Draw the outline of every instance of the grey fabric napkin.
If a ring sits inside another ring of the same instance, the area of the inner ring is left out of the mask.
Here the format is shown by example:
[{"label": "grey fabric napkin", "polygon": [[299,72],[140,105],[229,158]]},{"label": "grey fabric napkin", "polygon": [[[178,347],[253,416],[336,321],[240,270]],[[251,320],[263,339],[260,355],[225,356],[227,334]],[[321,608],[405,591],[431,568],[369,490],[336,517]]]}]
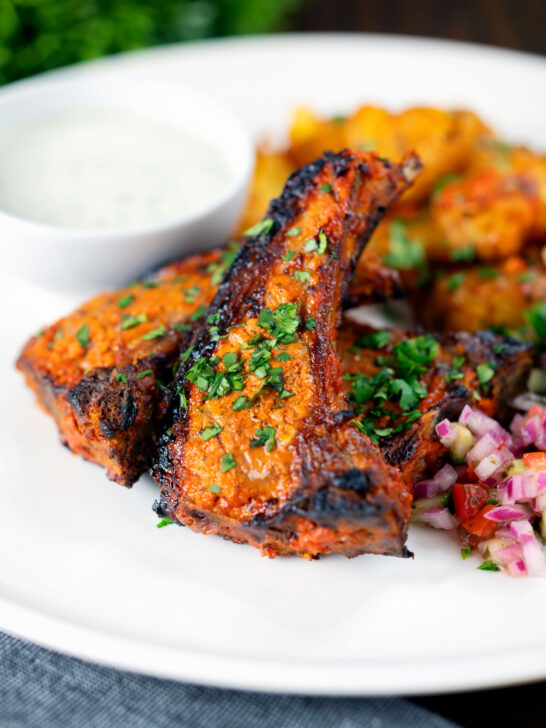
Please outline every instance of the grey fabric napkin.
[{"label": "grey fabric napkin", "polygon": [[56,653],[0,633],[0,728],[309,728],[454,728],[454,724],[406,701],[395,698],[331,698],[278,695],[209,688],[148,677],[107,668]]}]

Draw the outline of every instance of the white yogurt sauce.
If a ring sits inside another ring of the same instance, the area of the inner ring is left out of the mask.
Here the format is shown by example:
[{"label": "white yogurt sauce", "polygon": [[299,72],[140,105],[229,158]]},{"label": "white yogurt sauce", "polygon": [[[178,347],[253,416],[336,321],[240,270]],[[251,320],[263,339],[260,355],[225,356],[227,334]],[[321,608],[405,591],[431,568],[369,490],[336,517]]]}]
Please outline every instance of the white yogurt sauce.
[{"label": "white yogurt sauce", "polygon": [[0,137],[0,209],[15,216],[58,226],[93,229],[108,228],[123,228],[153,224],[196,211],[218,195],[230,178],[228,163],[220,151],[207,142],[180,129],[127,112],[108,109],[90,108],[72,111],[5,130]]}]

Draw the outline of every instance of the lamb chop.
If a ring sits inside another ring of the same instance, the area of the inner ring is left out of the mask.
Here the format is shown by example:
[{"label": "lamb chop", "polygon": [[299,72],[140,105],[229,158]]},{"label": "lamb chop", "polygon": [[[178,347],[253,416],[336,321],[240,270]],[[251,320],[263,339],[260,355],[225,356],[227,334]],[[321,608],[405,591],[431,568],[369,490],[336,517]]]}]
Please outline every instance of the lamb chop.
[{"label": "lamb chop", "polygon": [[180,347],[209,305],[230,255],[229,251],[205,253],[165,266],[149,277],[118,292],[99,295],[29,340],[17,361],[17,367],[22,371],[44,410],[54,418],[60,433],[61,441],[75,453],[104,467],[109,478],[125,486],[131,486],[149,466],[156,443],[158,428],[166,403],[164,383],[172,382],[172,367],[178,355]]},{"label": "lamb chop", "polygon": [[397,330],[374,330],[370,326],[343,325],[338,341],[338,351],[343,363],[345,390],[357,418],[358,427],[378,444],[387,462],[399,469],[406,482],[413,485],[428,472],[435,473],[446,458],[447,451],[435,433],[435,425],[444,418],[456,419],[465,405],[477,406],[488,415],[503,420],[507,415],[509,403],[515,395],[523,391],[532,365],[532,345],[509,337],[498,336],[488,331],[472,334],[464,332],[444,335],[413,333]]},{"label": "lamb chop", "polygon": [[162,488],[156,508],[158,514],[207,534],[216,533],[234,541],[251,543],[265,555],[294,554],[310,558],[332,551],[351,557],[366,552],[403,555],[412,494],[397,470],[386,463],[378,447],[356,428],[343,386],[341,362],[335,349],[342,304],[356,261],[385,209],[412,182],[421,164],[410,154],[398,166],[371,154],[347,151],[329,154],[291,175],[280,198],[272,202],[267,215],[244,244],[179,364],[171,423],[160,446],[154,476]]}]

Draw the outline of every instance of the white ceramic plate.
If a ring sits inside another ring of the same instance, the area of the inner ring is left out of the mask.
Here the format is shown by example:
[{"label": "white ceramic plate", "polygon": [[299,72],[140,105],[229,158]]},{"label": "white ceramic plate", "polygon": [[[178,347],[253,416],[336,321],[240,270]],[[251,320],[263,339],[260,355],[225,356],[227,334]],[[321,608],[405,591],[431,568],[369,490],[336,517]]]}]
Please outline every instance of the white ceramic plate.
[{"label": "white ceramic plate", "polygon": [[[158,531],[151,507],[156,488],[144,479],[131,492],[108,482],[99,469],[72,456],[59,445],[53,423],[36,409],[33,398],[12,366],[17,351],[30,333],[73,307],[78,302],[17,283],[6,276],[0,287],[1,306],[0,531],[0,628],[75,655],[123,668],[206,684],[294,692],[361,695],[447,691],[546,678],[546,580],[512,580],[502,574],[476,571],[477,561],[462,561],[456,543],[443,533],[413,529],[409,541],[415,560],[378,557],[326,558],[311,563],[293,558],[265,560],[253,550],[172,526]],[[256,134],[283,133],[290,109],[301,102],[328,111],[344,111],[366,101],[397,107],[419,103],[473,107],[508,137],[546,147],[546,62],[534,57],[464,45],[366,36],[283,36],[179,46],[117,58],[63,73],[109,73],[118,68],[193,83],[230,104]]]}]

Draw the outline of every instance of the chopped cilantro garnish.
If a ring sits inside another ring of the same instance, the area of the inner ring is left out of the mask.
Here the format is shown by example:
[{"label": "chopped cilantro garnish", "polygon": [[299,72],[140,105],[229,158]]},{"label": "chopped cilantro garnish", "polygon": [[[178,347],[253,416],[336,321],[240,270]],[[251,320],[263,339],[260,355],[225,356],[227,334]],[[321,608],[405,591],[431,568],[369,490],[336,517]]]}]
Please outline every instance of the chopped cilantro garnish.
[{"label": "chopped cilantro garnish", "polygon": [[261,221],[255,224],[255,225],[243,232],[243,235],[249,237],[253,236],[257,236],[263,233],[268,233],[271,229],[273,225],[273,219],[269,218]]},{"label": "chopped cilantro garnish", "polygon": [[483,385],[487,384],[494,376],[494,368],[489,364],[482,364],[477,364],[476,371],[480,384]]},{"label": "chopped cilantro garnish", "polygon": [[318,250],[318,245],[317,241],[313,238],[306,240],[304,247],[305,252],[312,252],[316,250]]},{"label": "chopped cilantro garnish", "polygon": [[479,278],[484,280],[497,278],[500,275],[498,270],[492,267],[487,266],[483,266],[478,269]]},{"label": "chopped cilantro garnish", "polygon": [[210,485],[209,489],[212,493],[219,494],[221,491],[221,489],[219,485],[214,483]]},{"label": "chopped cilantro garnish", "polygon": [[151,369],[147,369],[137,374],[137,378],[140,379],[142,379],[148,376],[153,374],[153,370]]},{"label": "chopped cilantro garnish", "polygon": [[223,251],[219,262],[208,264],[207,271],[211,276],[211,281],[212,285],[218,285],[221,283],[226,272],[233,262],[236,256],[237,252],[239,246],[237,242],[232,241],[229,245],[228,249]]},{"label": "chopped cilantro garnish", "polygon": [[316,319],[311,317],[307,319],[306,324],[305,322],[306,329],[311,330],[311,331],[315,329],[316,325],[317,324]]},{"label": "chopped cilantro garnish", "polygon": [[296,253],[297,252],[293,250],[289,250],[284,254],[282,258],[284,262],[289,262],[293,258]]},{"label": "chopped cilantro garnish", "polygon": [[453,291],[458,289],[464,281],[466,277],[463,272],[459,272],[451,275],[448,279],[447,285],[449,291]]},{"label": "chopped cilantro garnish", "polygon": [[174,522],[168,518],[162,518],[157,524],[157,528],[162,528],[169,525],[172,525]]},{"label": "chopped cilantro garnish", "polygon": [[221,462],[220,469],[222,473],[224,473],[230,470],[235,467],[236,467],[236,463],[234,457],[232,453],[227,453],[221,457]]},{"label": "chopped cilantro garnish", "polygon": [[469,244],[465,246],[455,249],[451,252],[450,257],[452,261],[459,261],[470,262],[474,260],[476,255],[476,251],[474,246]]},{"label": "chopped cilantro garnish", "polygon": [[287,236],[294,237],[300,234],[302,231],[300,227],[295,227],[286,232]]},{"label": "chopped cilantro garnish", "polygon": [[500,567],[498,566],[490,560],[486,560],[488,561],[485,561],[477,567],[480,570],[491,571],[496,572],[500,571]]},{"label": "chopped cilantro garnish", "polygon": [[480,394],[477,390],[474,390],[472,394],[473,399],[476,401],[481,401],[482,398]]},{"label": "chopped cilantro garnish", "polygon": [[142,287],[145,288],[153,288],[159,286],[160,282],[159,280],[153,279],[150,279],[142,281]]},{"label": "chopped cilantro garnish", "polygon": [[173,326],[176,330],[184,331],[186,332],[191,331],[192,328],[190,324],[182,323],[174,323]]},{"label": "chopped cilantro garnish", "polygon": [[381,330],[359,338],[355,343],[356,346],[360,348],[364,348],[383,349],[389,342],[392,336],[391,332],[385,330]]},{"label": "chopped cilantro garnish", "polygon": [[280,304],[273,312],[270,308],[265,308],[259,313],[258,324],[282,344],[290,343],[294,340],[294,336],[300,324],[300,318],[297,313],[297,305],[293,303]]},{"label": "chopped cilantro garnish", "polygon": [[468,558],[468,556],[472,553],[473,549],[473,548],[470,544],[466,544],[462,549],[461,547],[461,556],[463,560]]},{"label": "chopped cilantro garnish", "polygon": [[302,270],[296,270],[294,273],[294,279],[297,281],[304,282],[310,279],[311,275],[310,272]]},{"label": "chopped cilantro garnish", "polygon": [[134,298],[132,294],[127,294],[123,296],[118,300],[118,306],[121,308],[126,308],[132,302],[133,298]]},{"label": "chopped cilantro garnish", "polygon": [[326,183],[324,183],[320,188],[322,192],[326,193],[330,193],[332,192],[332,188],[330,184]]},{"label": "chopped cilantro garnish", "polygon": [[280,394],[280,399],[283,399],[288,398],[294,396],[294,393],[291,392],[285,389],[283,389]]},{"label": "chopped cilantro garnish", "polygon": [[391,223],[389,230],[389,251],[384,260],[386,264],[397,269],[406,270],[416,269],[422,271],[426,271],[426,258],[423,243],[419,240],[411,238],[407,235],[406,227],[402,221],[398,220]]},{"label": "chopped cilantro garnish", "polygon": [[207,427],[201,431],[200,436],[203,441],[206,441],[218,435],[224,428],[213,422],[212,426]]},{"label": "chopped cilantro garnish", "polygon": [[435,196],[439,195],[446,186],[459,180],[460,176],[454,173],[447,173],[436,182],[433,188],[433,195]]},{"label": "chopped cilantro garnish", "polygon": [[115,378],[116,376],[116,381],[120,382],[127,383],[127,376],[123,373],[116,373]]},{"label": "chopped cilantro garnish", "polygon": [[522,273],[517,276],[517,281],[521,283],[525,283],[533,281],[536,275],[534,271],[527,271]]},{"label": "chopped cilantro garnish", "polygon": [[90,338],[90,327],[88,324],[85,324],[76,332],[75,336],[80,345],[85,348],[89,344]]},{"label": "chopped cilantro garnish", "polygon": [[321,230],[319,233],[319,243],[317,253],[321,255],[325,252],[328,246],[328,240],[326,234]]},{"label": "chopped cilantro garnish", "polygon": [[249,444],[253,447],[263,446],[269,453],[276,447],[275,432],[275,428],[267,426],[265,426],[261,429],[256,430],[255,439],[251,440]]},{"label": "chopped cilantro garnish", "polygon": [[166,328],[164,324],[154,329],[142,336],[142,340],[152,340],[160,338],[164,336],[166,332]]},{"label": "chopped cilantro garnish", "polygon": [[285,352],[280,352],[276,357],[276,361],[279,362],[285,362],[291,360],[291,355]]},{"label": "chopped cilantro garnish", "polygon": [[[360,372],[344,375],[344,379],[352,381],[352,387],[349,393],[349,399],[356,415],[363,414],[363,418],[357,426],[360,431],[366,434],[377,444],[379,438],[389,436],[406,429],[422,415],[417,406],[427,393],[426,387],[420,382],[419,377],[426,372],[431,363],[437,356],[439,345],[435,338],[429,334],[401,341],[393,346],[390,356],[376,359],[383,366],[371,377]],[[398,401],[401,411],[388,410],[384,408],[384,403]]]},{"label": "chopped cilantro garnish", "polygon": [[454,359],[451,367],[446,375],[446,381],[451,381],[464,378],[464,375],[460,370],[463,365],[465,361],[465,357],[461,356]]},{"label": "chopped cilantro garnish", "polygon": [[205,315],[206,311],[206,307],[204,305],[200,305],[190,316],[190,321],[195,321],[201,318]]},{"label": "chopped cilantro garnish", "polygon": [[246,396],[242,395],[237,398],[233,403],[232,408],[235,411],[240,411],[249,408],[253,403],[250,399],[250,402]]},{"label": "chopped cilantro garnish", "polygon": [[188,289],[183,290],[183,296],[185,302],[190,304],[194,302],[197,296],[200,292],[200,290],[197,286],[193,286]]},{"label": "chopped cilantro garnish", "polygon": [[123,316],[121,326],[121,330],[127,330],[146,322],[147,318],[145,314],[141,314],[137,316],[131,315],[127,315]]},{"label": "chopped cilantro garnish", "polygon": [[525,313],[525,317],[528,322],[534,331],[534,333],[539,344],[546,344],[546,301],[540,301],[528,309]]}]

